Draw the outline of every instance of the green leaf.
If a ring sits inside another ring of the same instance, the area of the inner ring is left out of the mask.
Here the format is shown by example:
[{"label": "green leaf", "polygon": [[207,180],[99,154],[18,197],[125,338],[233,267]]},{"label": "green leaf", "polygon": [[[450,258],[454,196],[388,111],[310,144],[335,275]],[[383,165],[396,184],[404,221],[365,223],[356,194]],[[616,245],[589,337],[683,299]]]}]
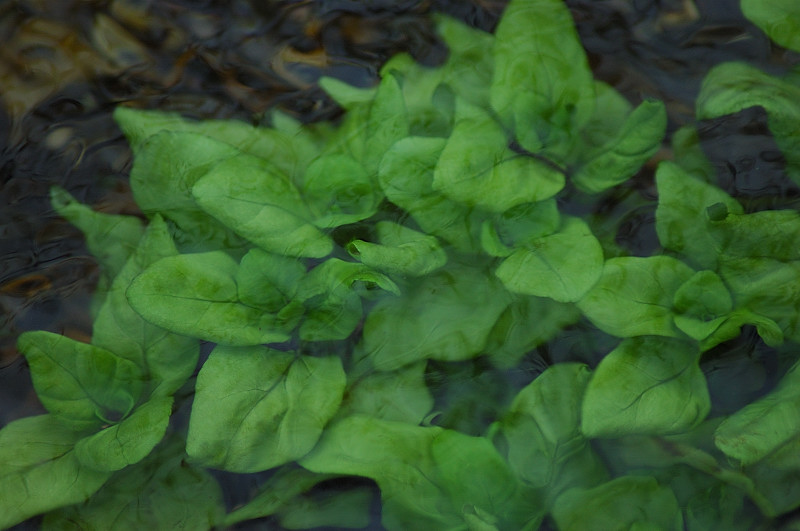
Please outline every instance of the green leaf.
[{"label": "green leaf", "polygon": [[260,308],[242,304],[239,299],[236,280],[238,266],[235,261],[222,251],[188,254],[163,258],[154,263],[133,280],[127,291],[127,296],[132,307],[149,322],[173,332],[225,344],[238,345],[249,345],[287,341],[294,322],[283,322],[279,314],[268,313]]},{"label": "green leaf", "polygon": [[792,0],[741,0],[741,9],[745,17],[762,29],[773,41],[786,48],[800,52],[800,6]]},{"label": "green leaf", "polygon": [[748,64],[739,62],[728,62],[714,67],[707,75],[703,81],[696,105],[696,112],[698,119],[709,119],[737,112],[748,107],[761,106],[766,110],[768,117],[768,126],[778,146],[786,158],[786,169],[791,178],[800,183],[800,132],[796,125],[800,119],[800,86],[775,76],[771,76]]},{"label": "green leaf", "polygon": [[370,295],[376,287],[398,296],[400,290],[393,281],[384,275],[363,264],[343,261],[336,258],[330,258],[310,271],[302,280],[298,287],[297,300],[302,302],[307,308],[307,314],[299,329],[301,339],[311,341],[335,340],[344,339],[353,332],[361,320],[363,313],[361,297]]},{"label": "green leaf", "polygon": [[133,362],[143,370],[149,389],[148,395],[167,396],[176,391],[188,378],[196,367],[199,354],[199,344],[196,339],[172,333],[146,322],[130,305],[126,296],[126,291],[134,277],[160,258],[176,255],[177,251],[163,219],[157,214],[147,228],[139,246],[112,283],[108,294],[96,317],[93,327],[92,344],[112,351],[117,355]]},{"label": "green leaf", "polygon": [[422,279],[409,288],[403,297],[381,299],[365,319],[363,342],[365,351],[376,369],[388,371],[422,359],[433,359],[445,361],[465,360],[482,353],[494,324],[510,302],[510,296],[482,270],[453,266],[447,269]]},{"label": "green leaf", "polygon": [[237,233],[267,251],[290,256],[321,258],[332,251],[332,240],[309,222],[313,217],[296,187],[285,175],[278,173],[274,167],[261,159],[240,155],[219,163],[197,181],[192,190],[193,196],[201,207]]},{"label": "green leaf", "polygon": [[211,529],[220,522],[224,514],[224,507],[221,489],[213,477],[205,470],[186,463],[182,440],[176,437],[165,440],[147,459],[114,474],[97,494],[87,500],[75,500],[82,503],[53,512],[45,516],[43,527],[44,531],[91,529],[111,529],[123,531],[136,531],[144,529]]},{"label": "green leaf", "polygon": [[198,374],[195,398],[190,421],[187,445],[187,452],[193,459],[206,465],[234,472],[255,472],[269,469],[300,458],[314,447],[326,424],[339,408],[345,386],[345,375],[338,357],[317,358],[308,356],[299,356],[262,347],[235,348],[217,346]]},{"label": "green leaf", "polygon": [[98,426],[101,422],[115,422],[127,416],[136,404],[142,389],[142,373],[135,364],[106,350],[59,335],[44,331],[23,332],[18,341],[18,347],[25,356],[30,366],[34,387],[41,402],[54,416],[74,423],[76,427]]},{"label": "green leaf", "polygon": [[730,457],[738,460],[744,465],[752,464],[764,458],[784,444],[800,436],[800,419],[797,414],[800,404],[800,363],[796,363],[785,375],[776,389],[766,396],[746,406],[722,422],[715,432],[714,439],[717,447]]},{"label": "green leaf", "polygon": [[296,259],[266,252],[258,248],[254,248],[249,250],[241,260],[239,269],[236,273],[236,283],[240,300],[244,305],[260,307],[270,312],[278,312],[293,300],[297,291],[298,284],[306,274],[306,267],[304,263]]},{"label": "green leaf", "polygon": [[481,241],[484,251],[493,256],[505,257],[513,253],[515,248],[533,245],[537,241],[556,232],[561,224],[561,218],[555,199],[549,199],[544,201],[519,205],[495,216],[494,219],[485,221],[482,226]]},{"label": "green leaf", "polygon": [[349,385],[338,416],[363,415],[385,420],[404,422],[418,426],[432,410],[434,401],[425,381],[425,362],[421,361],[390,372],[373,372],[359,377]]},{"label": "green leaf", "polygon": [[[800,236],[800,213],[794,210],[768,210],[745,214],[728,213],[722,219],[711,221],[711,231],[716,240],[718,253],[726,258],[755,258],[760,257],[786,261],[800,260],[800,247],[796,244]],[[780,230],[774,229],[780,226]]]},{"label": "green leaf", "polygon": [[710,410],[710,400],[705,378],[698,365],[699,353],[696,345],[669,338],[657,337],[642,337],[625,340],[601,361],[587,387],[583,400],[581,429],[587,437],[616,437],[635,434],[662,435],[687,431],[702,422]]},{"label": "green leaf", "polygon": [[580,311],[572,304],[559,303],[551,299],[525,296],[516,299],[505,309],[490,332],[485,349],[492,364],[501,368],[512,368],[518,365],[523,356],[538,346],[556,337],[562,329],[576,322],[580,317]]},{"label": "green leaf", "polygon": [[740,204],[718,188],[691,176],[675,163],[665,161],[660,163],[656,173],[659,201],[656,213],[656,232],[663,247],[681,254],[692,264],[702,269],[716,269],[718,264],[718,244],[711,233],[711,223],[706,210],[713,205],[722,204],[730,213],[741,214],[743,210]]},{"label": "green leaf", "polygon": [[678,336],[680,332],[674,327],[672,303],[677,291],[694,273],[691,268],[674,258],[664,255],[645,257],[619,257],[606,260],[600,279],[577,305],[593,324],[605,332],[620,337],[628,337],[644,335]]},{"label": "green leaf", "polygon": [[[288,119],[278,113],[272,113],[276,128],[257,127],[239,120],[220,120],[208,119],[200,121],[186,119],[175,113],[142,110],[123,107],[117,107],[114,112],[114,118],[132,145],[136,157],[141,156],[142,142],[161,131],[183,133],[204,136],[216,141],[225,143],[245,153],[269,160],[283,172],[293,178],[301,174],[306,166],[319,151],[312,128],[286,127]],[[186,163],[191,163],[192,159],[182,159]]]},{"label": "green leaf", "polygon": [[438,530],[464,527],[464,511],[487,513],[499,519],[511,520],[510,528],[520,528],[513,512],[521,502],[517,497],[517,484],[506,464],[486,439],[466,436],[458,432],[431,427],[421,427],[362,416],[352,416],[335,423],[328,429],[315,449],[300,461],[301,465],[313,472],[358,475],[374,479],[380,488],[383,502],[383,525],[388,529],[403,529]]},{"label": "green leaf", "polygon": [[349,110],[360,105],[368,104],[373,101],[377,92],[377,88],[373,87],[367,88],[356,87],[336,78],[326,76],[322,76],[318,81],[319,86],[343,108]]},{"label": "green leaf", "polygon": [[447,261],[447,255],[441,247],[437,238],[408,228],[402,225],[387,221],[380,221],[375,224],[378,243],[374,243],[361,240],[353,240],[347,246],[347,251],[355,258],[370,267],[391,273],[413,276],[420,276],[428,274],[445,265]]},{"label": "green leaf", "polygon": [[495,67],[491,91],[491,105],[506,127],[515,129],[518,142],[528,151],[537,152],[543,147],[556,158],[563,156],[569,146],[571,136],[589,121],[593,111],[595,94],[591,71],[567,6],[560,0],[518,0],[509,4],[495,33],[494,53]]},{"label": "green leaf", "polygon": [[330,228],[359,221],[373,215],[382,199],[382,194],[361,164],[348,155],[332,154],[322,156],[310,164],[304,176],[301,191],[303,199],[307,202],[314,218],[312,223],[321,228]]},{"label": "green leaf", "polygon": [[586,529],[624,529],[639,530],[652,529],[680,531],[684,529],[682,514],[674,493],[668,487],[662,486],[652,477],[624,476],[590,489],[573,489],[560,496],[556,501],[552,514],[559,529],[571,530]]},{"label": "green leaf", "polygon": [[636,173],[646,161],[658,151],[665,133],[667,122],[666,110],[662,102],[655,100],[646,100],[629,115],[620,129],[615,132],[615,136],[609,140],[600,148],[581,160],[571,178],[578,188],[589,193],[597,193],[622,183]]},{"label": "green leaf", "polygon": [[733,302],[729,291],[717,274],[709,270],[697,272],[678,289],[675,293],[673,304],[676,311],[706,320],[728,313],[733,310]]},{"label": "green leaf", "polygon": [[55,211],[80,229],[85,235],[88,249],[103,267],[103,274],[109,281],[117,275],[129,257],[135,250],[144,230],[141,219],[131,216],[113,215],[97,212],[85,205],[78,203],[66,190],[56,186],[51,188],[50,193],[51,202]]},{"label": "green leaf", "polygon": [[110,473],[98,472],[82,466],[72,450],[75,443],[84,436],[86,432],[74,431],[72,424],[60,420],[52,415],[41,415],[20,419],[9,423],[0,430],[0,528],[9,528],[31,517],[60,507],[82,502],[98,490],[109,477]]},{"label": "green leaf", "polygon": [[559,232],[533,240],[509,256],[496,270],[496,275],[510,291],[524,294],[551,298],[560,302],[574,302],[582,298],[600,277],[603,270],[603,250],[586,223],[578,218],[566,217]]},{"label": "green leaf", "polygon": [[475,105],[488,109],[489,103],[489,89],[492,81],[493,65],[493,59],[492,50],[495,37],[479,29],[473,28],[456,19],[438,14],[434,14],[437,25],[437,30],[449,48],[449,54],[445,63],[438,69],[442,75],[442,81],[448,85],[460,97]]},{"label": "green leaf", "polygon": [[77,442],[75,448],[75,454],[83,466],[102,472],[111,472],[139,462],[146,457],[164,436],[168,425],[173,401],[172,397],[154,398],[140,406],[129,416],[119,423],[105,428],[97,433]]},{"label": "green leaf", "polygon": [[800,261],[785,262],[765,257],[746,258],[725,260],[720,269],[720,275],[729,287],[736,305],[777,324],[780,332],[776,335],[767,322],[765,328],[759,332],[767,343],[774,346],[779,345],[785,337],[800,342],[800,309],[796,303],[800,294]]},{"label": "green leaf", "polygon": [[385,154],[380,164],[378,176],[380,184],[387,198],[393,203],[409,212],[424,232],[437,236],[452,244],[461,250],[479,249],[479,233],[483,220],[480,213],[449,199],[433,188],[434,169],[446,143],[446,139],[422,137],[409,137],[395,143]]},{"label": "green leaf", "polygon": [[381,81],[375,98],[371,105],[366,127],[363,162],[368,174],[374,176],[384,153],[396,142],[408,136],[409,132],[409,122],[403,96],[397,79],[392,75],[385,75]]},{"label": "green leaf", "polygon": [[590,487],[607,480],[607,473],[580,430],[579,413],[585,387],[591,375],[586,365],[574,363],[552,365],[516,396],[509,410],[498,423],[503,445],[507,450],[507,459],[515,473],[524,481],[533,487],[541,489],[545,507],[550,507],[554,499],[563,491],[572,487]]},{"label": "green leaf", "polygon": [[219,162],[241,154],[238,150],[225,143],[199,134],[184,132],[162,132],[146,139],[137,150],[130,176],[132,190],[137,204],[145,214],[160,214],[177,226],[176,241],[187,249],[204,250],[221,246],[237,246],[240,240],[232,231],[202,209],[192,194],[192,188],[198,180]]},{"label": "green leaf", "polygon": [[487,112],[458,99],[456,110],[456,123],[436,165],[433,178],[433,188],[453,200],[468,206],[481,208],[494,212],[501,212],[523,203],[541,201],[552,197],[564,187],[564,174],[537,158],[510,150],[504,130]]}]

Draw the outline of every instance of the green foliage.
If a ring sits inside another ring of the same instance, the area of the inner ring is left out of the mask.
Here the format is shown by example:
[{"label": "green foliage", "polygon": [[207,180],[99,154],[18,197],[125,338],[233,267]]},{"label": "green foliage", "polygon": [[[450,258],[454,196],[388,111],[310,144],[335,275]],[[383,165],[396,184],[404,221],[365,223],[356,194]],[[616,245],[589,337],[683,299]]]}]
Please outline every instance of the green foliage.
[{"label": "green foliage", "polygon": [[[119,107],[114,115],[133,148],[132,192],[148,220],[95,213],[56,188],[52,206],[82,229],[106,276],[94,302],[94,331],[89,344],[46,332],[27,332],[18,339],[47,415],[17,420],[0,429],[0,526],[8,527],[42,513],[44,529],[211,529],[262,517],[285,528],[366,527],[375,495],[381,497],[381,522],[386,529],[533,530],[545,524],[564,529],[657,529],[759,528],[800,506],[797,343],[800,339],[800,215],[794,210],[749,211],[715,185],[713,172],[691,127],[679,130],[672,141],[676,159],[657,166],[656,231],[662,252],[633,257],[609,238],[618,219],[578,218],[564,203],[595,204],[632,176],[660,148],[667,122],[663,103],[645,100],[634,106],[608,85],[594,80],[568,10],[561,0],[512,0],[494,36],[441,16],[436,20],[451,53],[440,67],[426,67],[401,54],[386,62],[379,86],[362,90],[327,77],[319,83],[347,112],[340,125],[302,125],[276,112],[269,128],[232,121],[188,121],[176,115]],[[781,80],[741,64],[726,64],[709,73],[697,106],[701,119],[763,104],[792,178],[798,179],[798,89],[791,76]],[[785,374],[777,387],[717,414],[712,374],[721,343],[739,338],[743,326],[753,326],[765,344],[779,349]],[[743,11],[784,46],[796,47],[797,18],[783,19],[788,3],[744,1]],[[225,507],[217,481],[208,468],[235,473],[267,473],[258,491],[236,508]],[[216,344],[198,368],[201,340]],[[548,363],[536,366],[536,349]]]}]

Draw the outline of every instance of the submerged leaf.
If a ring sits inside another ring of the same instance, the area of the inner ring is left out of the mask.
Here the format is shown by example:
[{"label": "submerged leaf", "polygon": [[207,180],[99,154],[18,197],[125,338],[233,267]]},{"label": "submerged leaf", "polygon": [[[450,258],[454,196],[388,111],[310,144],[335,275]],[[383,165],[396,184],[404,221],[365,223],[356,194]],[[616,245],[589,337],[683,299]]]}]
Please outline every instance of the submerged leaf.
[{"label": "submerged leaf", "polygon": [[548,297],[560,302],[575,302],[582,298],[600,277],[603,270],[603,250],[586,223],[577,218],[570,217],[564,219],[563,225],[558,232],[535,239],[513,252],[496,270],[496,275],[510,291],[542,297]]},{"label": "submerged leaf", "polygon": [[545,200],[555,195],[564,187],[565,179],[563,174],[548,164],[534,157],[513,151],[508,146],[506,135],[501,126],[486,111],[462,101],[457,101],[456,123],[436,165],[433,177],[433,188],[453,200],[470,207],[478,207],[493,212],[502,212],[520,204]]},{"label": "submerged leaf", "polygon": [[63,422],[52,415],[41,415],[16,420],[0,429],[0,528],[9,528],[31,517],[57,508],[82,502],[98,490],[112,474],[106,472],[99,472],[81,465],[73,450],[73,445],[87,433],[76,431],[70,423]]},{"label": "submerged leaf", "polygon": [[187,440],[187,452],[193,459],[206,465],[234,472],[256,472],[269,469],[299,459],[314,447],[326,424],[339,408],[345,386],[345,375],[338,357],[318,357],[302,356],[261,347],[236,348],[217,346],[199,373]]},{"label": "submerged leaf", "polygon": [[313,216],[294,184],[284,175],[278,173],[274,167],[261,159],[241,155],[219,163],[197,181],[192,190],[192,194],[201,207],[237,233],[267,251],[290,256],[321,258],[332,251],[332,240],[310,222]]},{"label": "submerged leaf", "polygon": [[260,308],[240,303],[236,280],[238,266],[235,261],[221,250],[207,253],[187,254],[164,258],[154,263],[133,280],[127,291],[127,296],[132,307],[149,322],[173,332],[225,344],[238,345],[249,345],[287,341],[289,333],[295,325],[294,320],[284,321],[279,314],[269,313]]},{"label": "submerged leaf", "polygon": [[519,142],[527,151],[536,152],[543,148],[557,158],[563,156],[569,147],[570,137],[589,121],[594,107],[594,88],[592,74],[568,9],[562,0],[529,0],[510,2],[497,28],[494,49],[495,70],[491,90],[491,105],[506,127],[514,129]]},{"label": "submerged leaf", "polygon": [[142,372],[135,364],[104,349],[45,331],[24,332],[19,338],[18,346],[30,365],[34,386],[43,405],[56,417],[75,423],[76,427],[98,426],[103,422],[115,422],[127,416],[136,404],[142,390]]},{"label": "submerged leaf", "polygon": [[601,277],[591,290],[576,304],[593,324],[605,332],[620,337],[628,337],[645,335],[678,336],[678,332],[673,323],[673,301],[676,292],[694,273],[690,267],[670,256],[661,255],[644,258],[638,257],[619,257],[606,260]]},{"label": "submerged leaf", "polygon": [[703,421],[710,409],[710,400],[705,378],[698,365],[699,351],[695,345],[679,340],[660,337],[642,337],[625,340],[601,361],[588,384],[583,400],[581,429],[587,437],[616,437],[635,434],[662,435],[687,431]]},{"label": "submerged leaf", "polygon": [[363,347],[373,366],[380,370],[393,370],[409,363],[425,359],[452,361],[469,359],[482,353],[490,332],[500,315],[510,302],[510,296],[484,272],[477,269],[462,267],[449,267],[448,269],[422,279],[408,290],[403,297],[381,299],[368,315],[364,325]]}]

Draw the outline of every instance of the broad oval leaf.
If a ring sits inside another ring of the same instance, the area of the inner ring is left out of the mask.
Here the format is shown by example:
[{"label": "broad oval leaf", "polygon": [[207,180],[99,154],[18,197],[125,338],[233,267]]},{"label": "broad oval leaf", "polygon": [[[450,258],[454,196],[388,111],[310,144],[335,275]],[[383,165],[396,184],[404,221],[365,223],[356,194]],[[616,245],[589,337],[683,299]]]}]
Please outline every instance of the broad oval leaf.
[{"label": "broad oval leaf", "polygon": [[762,29],[771,39],[780,45],[800,53],[800,4],[792,0],[741,0],[740,6],[745,17]]},{"label": "broad oval leaf", "polygon": [[140,368],[133,363],[104,349],[45,331],[24,332],[19,338],[18,346],[30,365],[34,386],[43,405],[54,415],[81,427],[96,426],[103,422],[116,422],[128,415],[136,403],[142,390],[143,378]]},{"label": "broad oval leaf", "polygon": [[800,408],[800,362],[797,362],[785,375],[776,389],[766,396],[744,407],[723,421],[714,433],[714,440],[717,447],[730,457],[736,459],[746,466],[754,463],[764,458],[786,443],[800,436],[800,419],[796,413]]},{"label": "broad oval leaf", "polygon": [[169,396],[153,399],[141,405],[128,417],[119,423],[105,428],[97,433],[78,441],[75,447],[75,453],[82,465],[101,472],[114,472],[144,459],[163,438],[170,418],[173,399]]},{"label": "broad oval leaf", "polygon": [[698,365],[699,351],[697,345],[674,339],[659,337],[639,337],[625,340],[601,361],[588,384],[583,400],[581,428],[586,437],[618,437],[626,435],[663,435],[687,431],[703,421],[710,410],[710,399],[705,378]]},{"label": "broad oval leaf", "polygon": [[51,415],[41,415],[14,420],[0,430],[0,528],[9,528],[31,517],[57,508],[82,502],[97,491],[110,476],[109,472],[99,472],[81,465],[73,450],[73,445],[87,433],[76,431],[73,426]]},{"label": "broad oval leaf", "polygon": [[600,277],[603,270],[603,249],[585,222],[577,218],[567,217],[558,232],[533,240],[515,251],[497,268],[496,275],[510,291],[524,294],[551,298],[560,302],[574,302],[582,298]]},{"label": "broad oval leaf", "polygon": [[198,375],[195,397],[190,420],[186,451],[193,459],[206,465],[234,472],[256,472],[269,469],[299,459],[314,447],[326,424],[338,410],[346,383],[346,378],[339,358],[302,356],[261,347],[238,348],[217,346],[211,354]]},{"label": "broad oval leaf", "polygon": [[553,196],[563,188],[565,183],[564,175],[550,165],[534,157],[510,150],[504,130],[488,113],[459,99],[456,110],[456,123],[436,165],[433,177],[433,188],[450,198],[469,207],[477,207],[493,212],[502,212],[520,204],[545,200]]},{"label": "broad oval leaf", "polygon": [[242,304],[239,299],[236,279],[238,264],[221,250],[205,253],[187,254],[164,258],[154,263],[133,280],[127,291],[127,297],[134,310],[151,323],[174,332],[224,344],[247,345],[287,341],[294,322],[284,323],[277,314],[271,314],[260,308]]},{"label": "broad oval leaf", "polygon": [[193,197],[202,208],[237,233],[267,251],[290,256],[319,258],[331,253],[333,241],[310,222],[313,217],[296,187],[286,176],[279,173],[275,167],[263,160],[245,155],[240,155],[219,163],[197,181],[192,190]]},{"label": "broad oval leaf", "polygon": [[452,200],[433,188],[433,174],[441,153],[447,141],[442,138],[420,137],[409,137],[395,143],[384,155],[379,168],[378,176],[380,184],[389,200],[410,213],[412,217],[426,233],[438,236],[461,250],[478,250],[480,229],[483,219],[478,211],[470,209]]},{"label": "broad oval leaf", "polygon": [[373,215],[383,197],[379,189],[361,164],[348,155],[332,154],[321,156],[309,165],[303,178],[301,189],[303,198],[307,203],[313,214],[313,223],[319,228],[330,228],[359,221]]},{"label": "broad oval leaf", "polygon": [[410,363],[424,359],[455,361],[469,359],[481,354],[494,324],[512,299],[485,271],[463,267],[452,267],[428,277],[424,277],[401,297],[384,298],[377,303],[365,320],[363,341],[364,349],[372,364],[379,370],[393,370]]},{"label": "broad oval leaf", "polygon": [[641,167],[660,147],[666,130],[667,118],[665,106],[660,100],[646,100],[631,113],[615,136],[604,145],[581,162],[572,177],[572,181],[581,189],[590,193],[597,193],[622,183],[636,173]]},{"label": "broad oval leaf", "polygon": [[680,332],[673,326],[673,299],[677,290],[695,273],[692,269],[677,259],[665,255],[646,257],[619,257],[606,260],[600,279],[577,304],[586,317],[596,326],[607,333],[620,337],[628,337],[644,335],[678,336]]},{"label": "broad oval leaf", "polygon": [[494,48],[494,74],[490,93],[491,105],[507,128],[514,128],[520,144],[529,151],[537,153],[543,146],[556,156],[563,155],[568,148],[569,137],[586,124],[592,115],[595,94],[591,70],[568,9],[562,0],[529,0],[510,3],[497,27]]}]

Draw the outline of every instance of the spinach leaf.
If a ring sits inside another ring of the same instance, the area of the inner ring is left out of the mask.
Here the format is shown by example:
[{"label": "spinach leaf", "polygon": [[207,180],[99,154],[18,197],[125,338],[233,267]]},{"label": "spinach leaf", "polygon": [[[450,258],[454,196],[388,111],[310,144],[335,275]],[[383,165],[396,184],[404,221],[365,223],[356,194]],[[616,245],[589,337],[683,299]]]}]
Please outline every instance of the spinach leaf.
[{"label": "spinach leaf", "polygon": [[705,379],[698,365],[699,353],[695,345],[676,339],[652,336],[635,338],[625,340],[601,361],[588,384],[583,400],[581,429],[587,437],[614,437],[633,434],[667,434],[687,431],[699,424],[710,411],[710,399]]},{"label": "spinach leaf", "polygon": [[740,6],[745,17],[762,29],[773,41],[786,48],[796,51],[800,51],[800,6],[790,0],[741,0]]},{"label": "spinach leaf", "polygon": [[581,219],[571,217],[564,218],[562,228],[556,233],[535,239],[513,252],[496,270],[496,275],[509,291],[525,294],[551,298],[560,302],[574,302],[580,300],[599,279],[603,271],[603,250],[587,225]]},{"label": "spinach leaf", "polygon": [[506,448],[508,462],[518,477],[528,485],[540,490],[545,507],[550,508],[554,500],[564,491],[573,487],[592,487],[607,480],[607,473],[580,430],[580,407],[585,387],[591,376],[590,372],[585,365],[574,363],[564,363],[550,367],[517,395],[508,411],[497,424],[496,444],[501,448]]},{"label": "spinach leaf", "polygon": [[159,397],[151,400],[141,405],[130,415],[117,424],[105,428],[95,434],[78,441],[75,446],[75,454],[83,466],[102,472],[112,472],[142,461],[164,437],[172,410],[173,397]]},{"label": "spinach leaf", "polygon": [[[300,464],[313,472],[358,475],[371,478],[379,484],[383,501],[382,522],[387,529],[444,529],[465,527],[465,520],[479,522],[485,527],[507,520],[514,528],[521,525],[517,507],[526,503],[518,497],[518,485],[505,462],[486,439],[467,436],[457,432],[433,427],[421,427],[363,416],[352,416],[339,421],[327,429],[320,442],[309,455],[300,460]],[[479,474],[480,482],[472,481],[471,473]]]},{"label": "spinach leaf", "polygon": [[471,209],[450,199],[440,192],[434,189],[433,182],[435,169],[440,156],[447,142],[445,138],[409,137],[395,143],[385,154],[379,167],[378,180],[386,196],[391,202],[408,211],[424,232],[435,235],[448,242],[460,250],[469,251],[480,249],[480,232],[484,217],[479,211]]},{"label": "spinach leaf", "polygon": [[30,365],[34,386],[42,403],[53,416],[73,424],[77,429],[95,427],[104,422],[113,423],[127,416],[138,402],[143,386],[141,370],[133,363],[106,350],[59,335],[44,331],[25,332],[19,337],[18,346]]},{"label": "spinach leaf", "polygon": [[605,263],[601,277],[591,290],[576,304],[592,323],[605,332],[620,337],[628,337],[644,335],[656,335],[676,337],[680,335],[673,323],[673,301],[676,291],[695,274],[692,269],[677,259],[664,255],[645,257],[622,257],[609,259]]},{"label": "spinach leaf", "polygon": [[339,408],[345,386],[345,375],[338,357],[320,357],[300,356],[263,347],[231,347],[217,346],[211,354],[198,375],[195,398],[190,420],[186,452],[198,463],[235,472],[255,472],[265,470],[299,459],[314,447],[326,424]]},{"label": "spinach leaf", "polygon": [[656,232],[663,247],[681,254],[690,263],[701,269],[715,270],[718,265],[718,244],[712,235],[709,227],[711,220],[708,215],[708,209],[714,205],[723,205],[727,213],[742,214],[743,210],[740,204],[717,187],[691,176],[675,163],[666,161],[659,164],[656,175],[659,198],[658,206],[656,210]]},{"label": "spinach leaf", "polygon": [[312,224],[313,215],[295,185],[284,175],[280,173],[270,164],[260,159],[241,154],[217,164],[197,181],[192,190],[193,196],[202,208],[237,233],[267,251],[290,256],[319,258],[331,253],[332,243],[329,237]]},{"label": "spinach leaf", "polygon": [[434,172],[432,184],[433,188],[453,200],[470,207],[477,207],[493,212],[501,212],[520,204],[545,200],[555,195],[564,187],[564,175],[541,160],[511,150],[502,127],[486,111],[459,99],[456,105],[456,120],[453,130],[442,151]]},{"label": "spinach leaf", "polygon": [[509,3],[495,33],[494,55],[495,69],[490,92],[491,105],[506,128],[514,130],[518,142],[529,152],[538,152],[542,149],[557,161],[564,157],[572,140],[571,136],[588,122],[594,109],[594,88],[591,71],[568,9],[561,0],[529,0]]},{"label": "spinach leaf", "polygon": [[722,422],[715,432],[715,443],[726,455],[739,461],[745,466],[759,461],[785,444],[790,443],[800,435],[800,422],[795,414],[800,403],[800,392],[798,388],[798,379],[800,379],[800,363],[796,363],[782,379],[778,387],[770,394],[746,406]]},{"label": "spinach leaf", "polygon": [[234,260],[222,251],[171,256],[158,260],[133,280],[127,291],[127,297],[133,309],[151,323],[176,333],[231,345],[249,345],[287,341],[290,333],[296,324],[296,312],[287,306],[289,314],[269,313],[258,307],[243,304],[240,300],[236,282],[238,266]]},{"label": "spinach leaf", "polygon": [[64,421],[50,414],[29,417],[13,421],[0,430],[0,526],[6,528],[22,522],[28,518],[56,508],[82,502],[94,493],[104,484],[111,474],[107,472],[100,472],[81,465],[73,450],[74,444],[84,436],[85,432],[76,430],[73,423]]},{"label": "spinach leaf", "polygon": [[102,264],[104,280],[109,283],[120,271],[129,257],[133,254],[144,231],[142,221],[134,216],[113,215],[97,212],[86,206],[79,203],[66,191],[59,187],[53,187],[50,192],[51,203],[55,211],[80,229],[85,234],[87,247],[92,254]]},{"label": "spinach leaf", "polygon": [[499,287],[498,283],[478,269],[454,265],[445,270],[423,278],[405,291],[404,297],[386,298],[379,300],[365,320],[363,336],[364,351],[376,369],[388,371],[424,359],[452,361],[469,359],[482,353],[494,324],[510,302],[510,295]]},{"label": "spinach leaf", "polygon": [[45,515],[43,530],[68,529],[117,529],[127,531],[146,529],[211,529],[221,521],[224,513],[221,490],[214,478],[207,471],[185,462],[183,441],[178,437],[170,437],[142,462],[124,469],[114,474],[97,494],[88,499],[75,500],[76,504]]},{"label": "spinach leaf", "polygon": [[136,250],[113,281],[108,294],[96,317],[93,328],[92,343],[134,363],[143,370],[148,395],[167,396],[175,392],[188,378],[196,367],[199,354],[199,344],[195,338],[171,333],[144,320],[130,305],[126,296],[126,291],[133,279],[147,267],[161,258],[178,254],[163,218],[156,214],[149,224]]}]

